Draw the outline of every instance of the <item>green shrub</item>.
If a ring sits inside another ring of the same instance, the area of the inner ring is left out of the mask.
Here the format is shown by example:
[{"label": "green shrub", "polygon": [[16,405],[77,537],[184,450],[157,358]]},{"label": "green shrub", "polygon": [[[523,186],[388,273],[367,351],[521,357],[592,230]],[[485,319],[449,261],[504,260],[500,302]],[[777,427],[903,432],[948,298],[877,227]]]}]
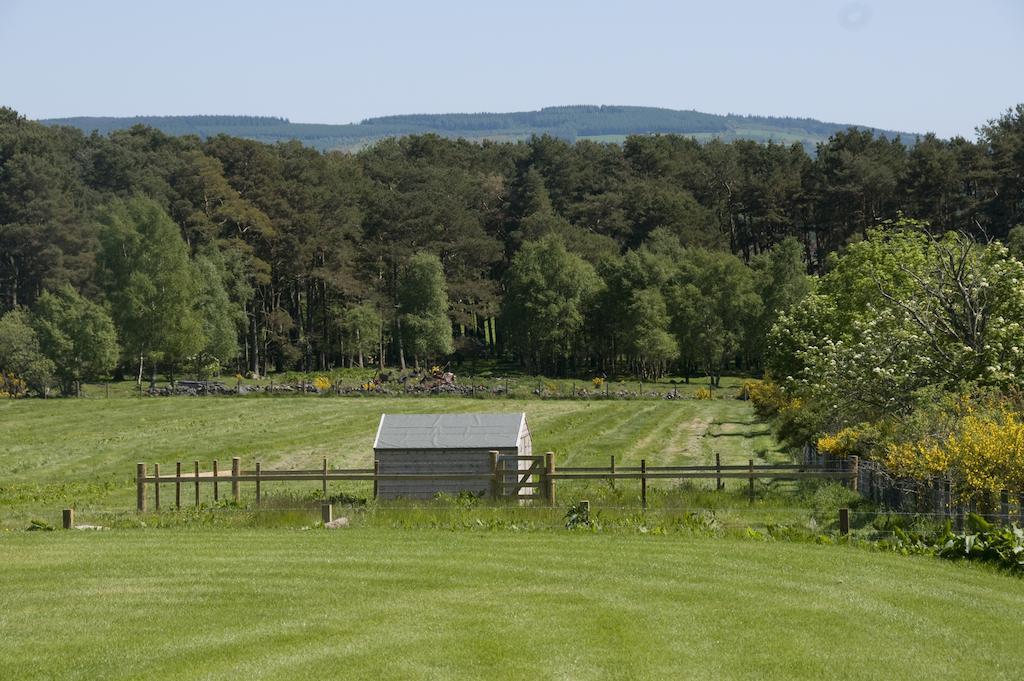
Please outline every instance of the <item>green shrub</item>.
[{"label": "green shrub", "polygon": [[582,528],[591,529],[599,529],[591,519],[589,509],[589,504],[585,504],[581,502],[570,507],[567,511],[564,517],[566,529],[578,529]]},{"label": "green shrub", "polygon": [[970,514],[966,519],[966,528],[964,532],[954,532],[948,520],[939,532],[925,533],[908,532],[898,527],[894,528],[894,538],[878,545],[903,554],[932,554],[944,559],[976,561],[993,565],[1024,577],[1024,529],[1014,524],[1010,526],[995,526],[976,514]]},{"label": "green shrub", "polygon": [[944,531],[937,539],[938,547],[937,556],[953,560],[963,559],[990,563],[1024,576],[1024,530],[1015,524],[1011,526],[994,526],[975,514],[971,514],[967,520],[968,530],[963,533],[953,533],[949,528],[948,523]]},{"label": "green shrub", "polygon": [[814,517],[820,521],[837,521],[839,508],[854,508],[863,502],[863,498],[856,492],[837,483],[831,483],[815,487],[809,501],[812,508]]}]

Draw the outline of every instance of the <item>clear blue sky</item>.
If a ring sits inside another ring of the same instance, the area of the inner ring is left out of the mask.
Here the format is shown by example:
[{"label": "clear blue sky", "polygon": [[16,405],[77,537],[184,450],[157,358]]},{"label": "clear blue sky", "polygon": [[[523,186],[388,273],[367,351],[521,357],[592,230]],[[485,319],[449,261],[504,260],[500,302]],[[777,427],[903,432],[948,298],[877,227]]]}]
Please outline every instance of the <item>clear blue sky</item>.
[{"label": "clear blue sky", "polygon": [[281,115],[297,122],[343,123],[378,115],[399,113],[527,110],[562,104],[632,104],[706,111],[801,116],[894,129],[973,137],[975,127],[1024,99],[1024,0],[738,0],[600,2],[568,0],[361,2],[94,1],[0,0],[0,102],[34,118],[80,115],[234,114]]}]

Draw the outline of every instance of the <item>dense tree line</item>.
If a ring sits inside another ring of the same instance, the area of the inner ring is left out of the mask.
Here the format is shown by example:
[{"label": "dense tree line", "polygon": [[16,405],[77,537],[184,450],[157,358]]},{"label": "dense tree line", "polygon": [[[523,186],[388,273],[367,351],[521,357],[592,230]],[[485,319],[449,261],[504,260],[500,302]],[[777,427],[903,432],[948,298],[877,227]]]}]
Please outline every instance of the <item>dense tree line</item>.
[{"label": "dense tree line", "polygon": [[[809,287],[806,276],[827,270],[829,254],[863,238],[871,228],[903,214],[928,221],[934,231],[956,230],[1013,241],[1024,218],[1024,104],[980,129],[977,140],[922,138],[912,145],[853,129],[833,136],[811,156],[802,147],[743,142],[703,144],[675,135],[633,136],[620,146],[537,137],[522,143],[474,143],[428,135],[385,140],[357,154],[323,153],[294,142],[269,145],[232,137],[172,137],[142,126],[104,136],[30,122],[9,109],[0,109],[0,310],[25,338],[20,357],[46,338],[44,319],[57,308],[108,317],[116,327],[116,359],[87,363],[63,380],[75,381],[101,371],[206,371],[219,368],[259,374],[284,369],[318,370],[352,364],[392,365],[444,357],[505,356],[543,372],[628,371],[651,377],[672,370],[716,376],[730,366],[758,369],[767,330]],[[61,307],[45,302],[47,294],[69,301]],[[109,347],[108,333],[96,331],[99,345]]]}]

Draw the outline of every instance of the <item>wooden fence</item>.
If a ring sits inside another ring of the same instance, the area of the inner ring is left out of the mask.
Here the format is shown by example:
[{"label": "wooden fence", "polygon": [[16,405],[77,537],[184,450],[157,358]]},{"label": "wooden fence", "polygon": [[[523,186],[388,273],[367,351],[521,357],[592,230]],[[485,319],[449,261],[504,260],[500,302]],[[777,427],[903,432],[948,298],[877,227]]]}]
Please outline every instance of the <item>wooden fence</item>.
[{"label": "wooden fence", "polygon": [[[201,501],[201,486],[211,488],[214,501],[219,501],[221,484],[229,486],[231,499],[238,504],[241,500],[241,484],[254,483],[256,504],[263,500],[262,486],[269,482],[320,481],[326,499],[329,481],[360,481],[373,483],[373,496],[377,497],[378,485],[381,480],[414,480],[479,481],[487,483],[492,499],[517,498],[522,489],[540,490],[539,498],[550,505],[556,503],[556,483],[562,480],[607,480],[614,486],[619,480],[634,480],[639,482],[642,508],[646,508],[649,480],[715,479],[717,490],[724,487],[724,480],[733,479],[747,480],[748,500],[754,501],[756,479],[788,480],[823,479],[841,480],[856,488],[860,479],[856,457],[838,464],[819,465],[803,464],[755,464],[753,460],[738,465],[722,464],[717,455],[715,465],[681,466],[649,466],[643,458],[638,466],[619,466],[612,455],[608,466],[556,468],[554,455],[551,451],[540,457],[526,457],[537,462],[525,471],[518,468],[518,457],[499,457],[498,452],[492,452],[491,471],[478,473],[452,473],[441,471],[428,474],[381,474],[376,460],[372,468],[330,469],[326,457],[318,469],[294,470],[264,470],[258,460],[252,470],[242,469],[240,457],[232,458],[229,471],[221,469],[217,460],[213,460],[211,470],[201,470],[200,461],[194,461],[191,471],[183,471],[181,462],[177,462],[173,473],[162,473],[159,464],[154,464],[151,473],[146,463],[138,463],[136,469],[137,511],[147,510],[147,485],[152,485],[154,506],[159,511],[162,503],[162,488],[173,488],[174,508],[182,507],[182,494],[191,492],[197,508]],[[505,468],[506,459],[516,467]]]},{"label": "wooden fence", "polygon": [[[857,474],[853,486],[861,495],[875,503],[896,512],[926,514],[954,520],[958,528],[962,528],[964,516],[969,513],[978,513],[990,520],[1007,524],[1014,520],[1024,526],[1024,492],[1016,493],[1009,490],[1001,490],[998,494],[973,490],[958,489],[951,478],[938,476],[926,479],[902,478],[893,475],[885,466],[878,462],[865,460],[856,465]],[[802,460],[807,466],[843,467],[845,459],[819,452],[815,444],[804,445]]]}]

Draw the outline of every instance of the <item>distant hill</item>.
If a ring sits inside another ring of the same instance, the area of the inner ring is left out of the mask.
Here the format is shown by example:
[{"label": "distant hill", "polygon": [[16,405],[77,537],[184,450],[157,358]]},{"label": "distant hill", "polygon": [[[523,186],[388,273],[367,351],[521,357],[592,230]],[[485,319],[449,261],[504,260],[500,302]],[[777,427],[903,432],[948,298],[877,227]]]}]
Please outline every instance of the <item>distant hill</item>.
[{"label": "distant hill", "polygon": [[79,117],[41,120],[43,124],[73,126],[88,132],[97,131],[103,134],[140,124],[151,126],[171,135],[196,135],[203,137],[225,134],[270,143],[293,140],[324,150],[338,149],[355,150],[382,138],[427,133],[477,140],[519,140],[535,135],[547,134],[571,141],[586,139],[620,143],[626,136],[637,134],[672,133],[696,137],[701,140],[716,138],[728,141],[738,139],[789,144],[797,141],[810,150],[836,132],[852,127],[868,129],[891,138],[899,134],[912,143],[914,135],[850,124],[829,123],[807,118],[726,115],[648,107],[580,105],[544,108],[538,111],[498,113],[413,114],[378,117],[351,124],[320,124],[292,123],[288,118],[270,117],[199,115],[191,116]]}]

